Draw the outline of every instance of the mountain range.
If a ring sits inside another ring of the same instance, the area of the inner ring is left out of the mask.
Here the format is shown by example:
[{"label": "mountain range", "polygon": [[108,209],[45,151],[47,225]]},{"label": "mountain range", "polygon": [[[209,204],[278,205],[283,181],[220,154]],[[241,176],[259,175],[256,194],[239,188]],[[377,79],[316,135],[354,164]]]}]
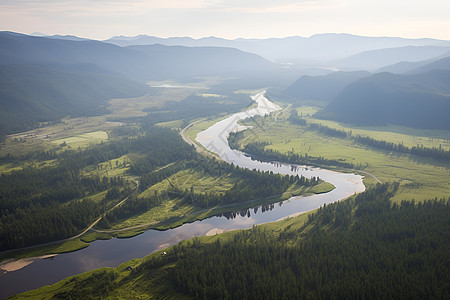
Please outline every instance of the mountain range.
[{"label": "mountain range", "polygon": [[142,95],[150,89],[144,84],[149,80],[175,79],[183,81],[202,76],[222,76],[235,77],[269,73],[277,69],[276,65],[256,55],[232,48],[171,46],[155,45],[122,47],[98,41],[81,39],[66,36],[38,37],[9,32],[0,32],[0,110],[1,114],[0,131],[3,134],[26,129],[38,122],[55,120],[65,115],[73,115],[97,113],[107,100],[116,97],[130,97]]},{"label": "mountain range", "polygon": [[104,42],[121,46],[158,44],[171,46],[172,45],[179,45],[192,47],[205,46],[229,47],[256,54],[275,62],[289,62],[309,66],[341,59],[367,51],[410,46],[419,46],[450,47],[450,41],[431,39],[408,39],[392,37],[368,37],[346,34],[338,34],[330,33],[328,34],[320,34],[314,35],[308,38],[296,36],[283,38],[255,39],[237,39],[231,40],[214,37],[210,37],[195,39],[188,37],[182,37],[160,38],[152,36],[142,35],[132,37],[116,36],[106,40]]},{"label": "mountain range", "polygon": [[[403,113],[401,117],[385,113],[378,121],[382,123],[400,123],[410,126],[446,128],[446,122],[434,120],[428,116],[429,123],[411,122],[412,118],[417,120],[417,114],[412,113],[413,117],[403,117],[407,112],[398,108],[404,105],[420,111],[425,116],[431,104],[437,108],[436,117],[447,111],[446,101],[449,93],[441,85],[447,84],[447,73],[436,71],[449,67],[450,42],[442,40],[364,37],[345,34],[320,34],[308,38],[294,37],[271,39],[243,39],[229,40],[212,37],[200,39],[184,38],[171,38],[163,39],[149,36],[127,37],[115,37],[103,42],[71,36],[60,35],[40,37],[10,32],[0,32],[0,109],[1,115],[0,134],[23,130],[38,122],[54,120],[66,115],[95,114],[102,110],[110,98],[142,95],[148,91],[147,81],[171,79],[182,81],[191,81],[198,77],[219,76],[223,78],[233,78],[224,82],[223,86],[239,84],[243,87],[284,86],[298,78],[284,93],[295,99],[311,99],[330,102],[320,116],[339,120],[374,123],[376,112],[381,116],[380,110],[388,108],[393,112]],[[366,71],[332,73],[333,67],[339,70],[397,70],[398,75],[386,73],[371,75]],[[321,76],[300,76],[307,73],[322,74]],[[372,118],[364,112],[374,113]],[[281,64],[273,62],[290,62]]]}]

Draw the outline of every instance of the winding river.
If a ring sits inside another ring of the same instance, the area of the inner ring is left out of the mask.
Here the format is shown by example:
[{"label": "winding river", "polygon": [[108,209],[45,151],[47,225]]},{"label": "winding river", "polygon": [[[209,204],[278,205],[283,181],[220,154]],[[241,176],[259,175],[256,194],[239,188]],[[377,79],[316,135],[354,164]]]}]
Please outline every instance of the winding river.
[{"label": "winding river", "polygon": [[215,124],[206,130],[198,134],[196,140],[209,150],[218,154],[223,160],[241,167],[292,175],[298,174],[307,177],[318,177],[333,184],[336,188],[328,193],[304,197],[293,197],[280,204],[272,205],[269,209],[258,207],[225,216],[217,216],[181,226],[177,228],[165,231],[148,230],[142,234],[129,239],[116,239],[95,241],[87,248],[74,252],[59,255],[44,259],[37,259],[32,263],[16,271],[9,272],[0,277],[0,299],[11,295],[54,283],[66,277],[102,267],[114,267],[122,263],[137,257],[141,258],[155,251],[189,238],[228,230],[249,228],[257,224],[276,221],[283,218],[318,208],[324,204],[338,201],[354,194],[362,192],[365,188],[362,182],[362,177],[354,174],[345,174],[308,166],[296,166],[274,162],[270,163],[253,160],[242,152],[230,149],[227,140],[229,132],[239,130],[238,121],[252,116],[269,114],[277,111],[281,108],[268,100],[262,91],[251,98],[257,103],[257,107],[233,115]]}]

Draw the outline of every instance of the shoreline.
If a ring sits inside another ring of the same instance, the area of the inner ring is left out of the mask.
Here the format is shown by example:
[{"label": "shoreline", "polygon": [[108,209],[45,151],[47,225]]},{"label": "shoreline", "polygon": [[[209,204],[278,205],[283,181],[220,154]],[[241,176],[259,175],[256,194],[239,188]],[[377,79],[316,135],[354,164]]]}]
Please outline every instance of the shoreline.
[{"label": "shoreline", "polygon": [[12,259],[4,261],[1,265],[0,263],[0,269],[2,272],[0,275],[1,276],[9,272],[13,272],[21,269],[31,264],[35,261],[39,259],[43,259],[52,258],[58,255],[59,254],[47,254],[49,255],[45,255],[34,257],[25,258],[17,260]]}]

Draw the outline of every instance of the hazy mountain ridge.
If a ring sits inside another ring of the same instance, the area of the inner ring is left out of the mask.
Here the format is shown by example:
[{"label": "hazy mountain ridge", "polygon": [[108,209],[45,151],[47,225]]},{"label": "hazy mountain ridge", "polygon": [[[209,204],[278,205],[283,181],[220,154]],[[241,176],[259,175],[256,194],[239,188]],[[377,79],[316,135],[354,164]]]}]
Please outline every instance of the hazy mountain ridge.
[{"label": "hazy mountain ridge", "polygon": [[113,37],[105,41],[105,42],[121,46],[158,44],[169,45],[198,46],[222,46],[236,48],[246,52],[254,53],[273,61],[284,62],[300,62],[304,64],[321,61],[326,62],[338,59],[342,59],[365,51],[408,46],[450,46],[450,41],[446,41],[433,39],[408,39],[392,37],[368,37],[345,34],[330,34],[314,35],[308,38],[297,36],[282,38],[256,39],[238,39],[230,40],[214,37],[209,37],[197,39],[182,37],[160,38],[152,36],[142,35],[134,37]]},{"label": "hazy mountain ridge", "polygon": [[73,40],[74,38],[35,37],[11,32],[0,32],[0,78],[2,82],[0,93],[0,108],[2,116],[0,127],[2,133],[25,129],[37,122],[55,120],[65,115],[89,114],[98,112],[100,106],[105,104],[106,100],[116,97],[132,97],[142,95],[149,89],[143,85],[149,80],[160,80],[169,79],[190,80],[197,76],[249,76],[255,72],[263,73],[277,69],[275,65],[254,54],[246,53],[236,49],[215,47],[193,48],[178,46],[171,47],[160,45],[123,47],[92,40]]},{"label": "hazy mountain ridge", "polygon": [[450,110],[450,70],[434,70],[428,72],[410,75],[402,75],[387,73],[379,73],[356,81],[350,84],[322,111],[318,113],[317,117],[362,125],[379,125],[394,124],[417,128],[442,129],[450,130],[450,120],[447,115]]},{"label": "hazy mountain ridge", "polygon": [[98,114],[105,111],[106,103],[110,98],[139,96],[144,94],[148,91],[147,87],[127,79],[122,76],[104,70],[94,65],[0,65],[0,133],[7,133],[24,130],[38,122],[51,121],[69,115],[73,116]]},{"label": "hazy mountain ridge", "polygon": [[354,81],[370,75],[371,73],[363,71],[357,71],[353,72],[336,72],[322,76],[308,76],[306,75],[301,77],[286,89],[284,93],[296,99],[303,100],[317,100],[329,102],[333,100],[348,84]]},{"label": "hazy mountain ridge", "polygon": [[[144,82],[153,79],[178,79],[193,76],[206,76],[245,72],[249,74],[257,71],[266,70],[275,66],[257,55],[244,52],[236,49],[216,47],[186,47],[180,46],[172,47],[160,45],[123,47],[92,40],[82,41],[37,37],[1,32],[0,37],[0,64],[23,63],[82,63],[95,64],[106,69],[126,76],[132,79]],[[175,61],[181,64],[183,56],[190,56],[190,60],[184,63],[187,70],[171,62]],[[204,58],[213,58],[203,63]],[[233,71],[232,66],[238,68]],[[197,70],[194,75],[193,70]]]},{"label": "hazy mountain ridge", "polygon": [[374,71],[383,67],[391,65],[400,62],[417,62],[435,59],[450,52],[450,47],[436,46],[404,46],[406,47],[390,48],[367,51],[346,58],[335,62],[336,66],[349,69],[364,70]]}]

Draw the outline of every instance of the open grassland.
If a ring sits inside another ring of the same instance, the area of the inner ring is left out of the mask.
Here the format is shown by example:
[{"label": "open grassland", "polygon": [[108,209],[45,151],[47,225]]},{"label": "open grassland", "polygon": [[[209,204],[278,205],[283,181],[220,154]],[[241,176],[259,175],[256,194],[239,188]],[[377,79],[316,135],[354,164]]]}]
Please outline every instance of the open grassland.
[{"label": "open grassland", "polygon": [[[414,157],[409,155],[377,150],[356,144],[350,139],[332,138],[310,130],[305,127],[292,125],[285,121],[279,121],[278,123],[249,137],[245,142],[245,144],[257,141],[264,141],[273,143],[265,149],[273,149],[283,153],[291,151],[300,154],[344,161],[357,166],[362,166],[364,171],[369,172],[383,182],[398,181],[402,183],[400,191],[392,200],[399,201],[406,199],[414,199],[419,201],[436,197],[450,197],[450,171],[448,166],[441,166],[430,160]],[[365,183],[369,185],[377,182],[372,178],[365,175]],[[248,132],[244,137],[252,134]]]},{"label": "open grassland", "polygon": [[357,127],[339,123],[334,121],[322,120],[311,118],[307,120],[311,123],[316,123],[325,125],[331,128],[347,131],[351,131],[353,135],[358,135],[370,137],[379,140],[390,142],[397,144],[403,143],[404,146],[411,147],[419,145],[430,148],[434,147],[438,148],[441,147],[446,150],[450,150],[450,131],[436,130],[416,129],[393,125],[377,127]]},{"label": "open grassland", "polygon": [[295,108],[298,114],[298,116],[303,117],[310,117],[315,114],[315,113],[319,111],[319,107],[315,106],[300,106],[302,107],[297,107]]},{"label": "open grassland", "polygon": [[[124,125],[120,122],[108,122],[104,116],[91,117],[68,119],[64,119],[59,123],[21,133],[7,136],[5,143],[0,148],[0,157],[9,153],[15,155],[24,155],[30,152],[38,151],[42,151],[54,149],[59,151],[68,149],[75,150],[79,148],[85,148],[93,143],[99,143],[108,140],[108,134],[114,127]],[[66,142],[66,145],[60,145]]]},{"label": "open grassland", "polygon": [[[59,139],[51,142],[53,143],[60,146],[63,150],[66,146],[68,149],[72,148],[84,148],[92,144],[99,143],[108,140],[108,133],[104,131],[94,131],[96,132],[91,132],[82,134],[77,136],[73,136],[68,138]],[[65,145],[63,146],[60,145]]]},{"label": "open grassland", "polygon": [[[108,113],[101,116],[83,117],[73,118],[67,117],[56,123],[32,130],[7,136],[6,140],[0,147],[0,156],[4,156],[8,154],[21,155],[36,151],[44,151],[53,149],[58,151],[67,149],[76,150],[80,147],[82,149],[93,143],[97,143],[108,140],[109,134],[114,127],[126,125],[125,123],[115,121],[118,119],[124,119],[134,117],[147,116],[146,109],[162,107],[166,101],[180,101],[197,90],[188,88],[176,88],[172,89],[164,88],[155,89],[150,93],[144,96],[136,98],[116,99],[109,100]],[[61,146],[65,142],[66,146]]]},{"label": "open grassland", "polygon": [[98,164],[98,166],[91,165],[85,168],[82,175],[88,176],[111,177],[122,176],[126,176],[130,168],[131,163],[136,155],[132,154],[127,154],[129,155],[124,155],[118,158],[114,159]]},{"label": "open grassland", "polygon": [[[190,190],[192,186],[194,191],[209,192],[223,193],[232,187],[236,180],[227,175],[220,177],[212,176],[205,172],[200,172],[193,169],[183,170],[156,184],[143,191],[138,197],[144,197],[153,195],[155,191],[159,192],[170,189],[172,185],[182,190],[186,189]],[[192,205],[183,203],[183,197],[174,197],[173,199],[163,201],[161,205],[156,206],[145,212],[118,223],[111,227],[112,230],[127,228],[157,222],[183,217],[201,211]]]},{"label": "open grassland", "polygon": [[179,129],[181,128],[183,124],[183,120],[176,120],[174,121],[163,122],[159,123],[155,124],[155,125],[168,128],[175,129]]},{"label": "open grassland", "polygon": [[121,119],[126,118],[147,116],[146,110],[153,108],[159,108],[163,106],[166,101],[173,101],[177,102],[183,100],[187,96],[193,93],[195,90],[188,88],[155,88],[149,93],[141,97],[134,98],[116,99],[110,100],[108,109],[110,112],[105,116],[111,119],[119,118]]},{"label": "open grassland", "polygon": [[[150,209],[147,211],[112,225],[110,229],[106,230],[112,232],[115,236],[123,234],[121,230],[129,228],[139,233],[146,227],[161,229],[173,228],[187,222],[191,222],[222,213],[244,209],[263,204],[273,203],[288,199],[293,196],[323,193],[333,190],[334,186],[328,183],[322,183],[316,186],[308,187],[292,184],[284,194],[260,199],[248,199],[249,201],[224,205],[219,205],[205,209],[194,206],[183,199],[183,194],[178,197],[173,197],[169,200],[165,200],[159,205]],[[187,169],[179,172],[152,186],[141,193],[138,197],[145,197],[153,195],[156,191],[169,190],[172,186],[182,190],[190,190],[191,188],[195,191],[203,193],[213,192],[222,194],[232,188],[233,184],[237,183],[238,179],[226,174],[220,177],[209,175],[208,173],[193,169]]]},{"label": "open grassland", "polygon": [[196,142],[195,139],[196,138],[198,133],[203,131],[205,130],[216,123],[226,118],[228,116],[224,116],[222,117],[216,118],[211,120],[207,120],[203,119],[195,121],[196,122],[191,123],[192,125],[188,128],[185,131],[186,136],[189,137],[192,141]]},{"label": "open grassland", "polygon": [[42,255],[57,254],[71,252],[79,250],[88,247],[89,243],[85,242],[78,238],[67,241],[36,247],[28,249],[17,250],[15,251],[3,253],[0,257],[0,261],[4,262],[10,259],[16,260],[26,258],[44,256]]},{"label": "open grassland", "polygon": [[11,163],[1,164],[0,167],[0,175],[2,174],[6,174],[10,173],[14,171],[18,171],[28,167],[34,167],[38,168],[55,166],[57,164],[57,160],[52,160],[40,161],[34,160],[30,160],[28,161],[24,161]]}]

